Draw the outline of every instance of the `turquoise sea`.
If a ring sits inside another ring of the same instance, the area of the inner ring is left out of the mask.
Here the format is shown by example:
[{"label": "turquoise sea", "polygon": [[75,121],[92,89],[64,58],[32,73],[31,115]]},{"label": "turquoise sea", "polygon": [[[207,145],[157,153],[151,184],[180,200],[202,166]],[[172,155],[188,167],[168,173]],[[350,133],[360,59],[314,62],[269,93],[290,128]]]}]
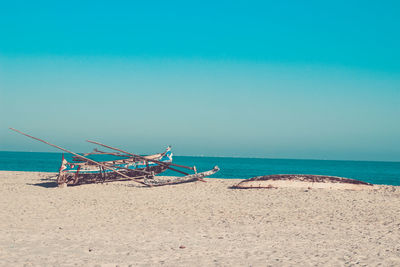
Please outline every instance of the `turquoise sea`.
[{"label": "turquoise sea", "polygon": [[[221,170],[211,177],[218,178],[237,178],[244,179],[256,176],[274,174],[313,174],[337,176],[351,178],[377,184],[400,185],[400,162],[353,161],[329,160],[310,160],[288,159],[252,158],[210,157],[180,156],[174,156],[174,163],[191,166],[195,165],[199,171],[209,170],[217,164]],[[23,171],[57,172],[60,165],[62,154],[58,153],[32,152],[18,152],[0,151],[0,170]],[[110,156],[98,156],[93,159],[104,160],[111,159]],[[176,175],[171,171],[166,171],[164,175]],[[66,155],[67,161],[72,156]]]}]

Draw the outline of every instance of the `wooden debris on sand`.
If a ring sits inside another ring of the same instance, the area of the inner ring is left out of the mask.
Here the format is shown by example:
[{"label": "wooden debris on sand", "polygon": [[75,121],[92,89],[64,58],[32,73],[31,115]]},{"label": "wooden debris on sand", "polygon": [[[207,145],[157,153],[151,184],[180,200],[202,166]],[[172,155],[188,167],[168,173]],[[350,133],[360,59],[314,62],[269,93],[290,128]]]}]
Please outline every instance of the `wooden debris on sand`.
[{"label": "wooden debris on sand", "polygon": [[201,181],[205,182],[203,178],[214,174],[220,170],[218,166],[216,166],[211,170],[195,174],[188,175],[183,177],[169,177],[166,179],[162,179],[158,180],[154,179],[149,179],[145,178],[143,182],[147,185],[155,186],[159,186],[177,184],[191,182],[197,181]]},{"label": "wooden debris on sand", "polygon": [[271,175],[254,177],[240,182],[232,187],[236,189],[268,188],[286,188],[290,187],[315,189],[316,188],[343,189],[348,190],[361,190],[372,189],[374,188],[373,184],[353,179],[332,176],[314,175],[292,174],[279,174],[277,175]]}]

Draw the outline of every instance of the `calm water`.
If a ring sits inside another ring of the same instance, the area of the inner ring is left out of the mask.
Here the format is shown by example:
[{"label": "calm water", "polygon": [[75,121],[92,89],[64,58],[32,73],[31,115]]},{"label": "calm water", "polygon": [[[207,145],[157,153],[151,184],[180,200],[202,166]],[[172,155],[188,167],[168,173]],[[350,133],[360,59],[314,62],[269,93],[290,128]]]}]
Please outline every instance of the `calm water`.
[{"label": "calm water", "polygon": [[[318,160],[269,159],[251,158],[203,157],[174,156],[174,163],[191,166],[195,165],[199,171],[203,171],[208,170],[217,165],[222,169],[212,177],[218,178],[239,178],[243,179],[255,176],[274,174],[314,174],[338,176],[356,179],[372,183],[379,184],[400,185],[400,162],[348,161]],[[0,170],[25,171],[57,172],[61,161],[61,153],[23,152],[10,152],[0,151]],[[94,158],[98,160],[105,160],[110,159],[110,156],[101,156]],[[166,171],[164,175],[176,175],[171,171]],[[66,156],[67,160],[71,157]]]}]

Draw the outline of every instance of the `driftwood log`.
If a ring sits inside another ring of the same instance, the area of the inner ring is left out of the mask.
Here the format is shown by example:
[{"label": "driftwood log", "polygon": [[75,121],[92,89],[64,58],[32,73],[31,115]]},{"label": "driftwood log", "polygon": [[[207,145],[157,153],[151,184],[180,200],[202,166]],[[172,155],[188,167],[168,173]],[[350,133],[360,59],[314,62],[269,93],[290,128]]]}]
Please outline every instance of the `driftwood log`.
[{"label": "driftwood log", "polygon": [[169,185],[185,183],[199,181],[203,181],[202,178],[209,176],[214,174],[220,170],[218,166],[216,166],[211,170],[199,173],[189,175],[182,177],[170,177],[166,179],[160,179],[158,180],[153,178],[153,179],[146,178],[145,177],[143,182],[147,185],[150,186],[158,186]]}]

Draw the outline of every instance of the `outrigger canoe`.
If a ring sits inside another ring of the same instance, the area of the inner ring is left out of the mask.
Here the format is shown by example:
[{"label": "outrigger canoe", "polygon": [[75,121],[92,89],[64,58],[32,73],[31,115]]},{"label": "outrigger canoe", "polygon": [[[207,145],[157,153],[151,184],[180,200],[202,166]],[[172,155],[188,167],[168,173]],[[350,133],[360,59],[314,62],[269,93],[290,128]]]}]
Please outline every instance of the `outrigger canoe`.
[{"label": "outrigger canoe", "polygon": [[[170,145],[163,153],[145,156],[133,154],[123,150],[94,141],[86,140],[88,142],[105,147],[118,152],[107,153],[95,149],[94,152],[81,155],[27,134],[13,128],[9,128],[12,130],[28,137],[44,143],[68,153],[74,155],[73,162],[68,162],[62,155],[62,161],[57,179],[58,186],[87,184],[88,183],[102,183],[106,182],[130,180],[148,186],[157,186],[198,181],[204,181],[202,178],[213,174],[220,169],[216,166],[207,172],[197,173],[196,167],[185,166],[172,163],[173,156]],[[154,179],[156,175],[168,169],[186,175],[182,177],[172,177],[167,180],[158,180]],[[121,159],[106,161],[96,161],[85,156],[97,154],[107,154],[122,157]],[[174,168],[176,167],[183,168],[194,171],[194,174],[190,174],[184,171]]]},{"label": "outrigger canoe", "polygon": [[[126,157],[122,159],[107,161],[100,161],[100,163],[118,170],[130,178],[126,178],[115,172],[93,163],[76,158],[74,162],[68,162],[63,156],[57,180],[58,184],[76,185],[83,184],[101,182],[107,182],[119,180],[129,180],[133,178],[138,179],[156,175],[161,173],[168,169],[166,165],[161,165],[155,162],[172,163],[173,154],[169,145],[168,148],[162,153],[147,156],[143,156],[143,158],[131,157]],[[109,154],[117,156],[122,156],[124,155],[113,153],[106,153],[99,151],[93,153],[85,154],[86,156],[100,154]]]}]

